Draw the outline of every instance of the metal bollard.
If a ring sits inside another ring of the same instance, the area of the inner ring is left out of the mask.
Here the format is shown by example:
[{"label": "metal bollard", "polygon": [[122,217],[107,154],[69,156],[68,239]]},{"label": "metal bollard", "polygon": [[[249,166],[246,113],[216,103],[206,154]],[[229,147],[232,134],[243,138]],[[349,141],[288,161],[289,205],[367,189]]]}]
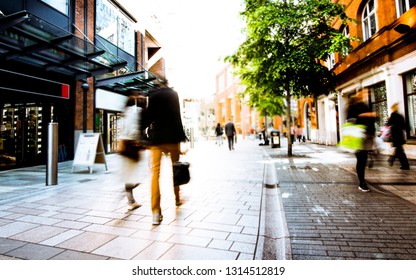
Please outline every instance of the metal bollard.
[{"label": "metal bollard", "polygon": [[57,185],[58,183],[58,123],[51,122],[48,126],[48,137],[47,158],[46,181],[46,185]]}]

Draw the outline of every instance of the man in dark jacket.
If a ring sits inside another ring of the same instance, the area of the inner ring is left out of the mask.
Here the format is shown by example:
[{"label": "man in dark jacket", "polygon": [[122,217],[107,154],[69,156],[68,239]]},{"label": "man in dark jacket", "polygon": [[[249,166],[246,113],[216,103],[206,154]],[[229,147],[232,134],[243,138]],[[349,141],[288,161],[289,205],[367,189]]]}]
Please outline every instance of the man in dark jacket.
[{"label": "man in dark jacket", "polygon": [[[180,143],[186,140],[186,138],[182,123],[180,105],[178,95],[173,89],[169,88],[165,80],[159,88],[149,92],[148,101],[148,106],[143,115],[143,128],[152,128],[149,132],[150,140],[150,147],[152,162],[151,201],[151,205],[153,216],[153,225],[159,225],[163,218],[160,204],[161,198],[159,183],[160,170],[162,154],[169,154],[171,159],[172,163],[179,161],[180,155]],[[176,205],[180,206],[179,186],[174,186]]]},{"label": "man in dark jacket", "polygon": [[403,147],[405,143],[404,131],[406,127],[405,126],[405,120],[403,116],[398,112],[399,108],[399,103],[394,103],[391,107],[392,112],[388,120],[387,125],[391,126],[392,146],[396,149],[393,155],[389,157],[388,161],[391,167],[397,157],[401,164],[400,169],[409,170],[409,163]]},{"label": "man in dark jacket", "polygon": [[234,150],[234,138],[236,135],[236,130],[234,124],[233,124],[230,119],[229,121],[225,126],[224,128],[226,136],[227,136],[228,142],[229,150]]}]

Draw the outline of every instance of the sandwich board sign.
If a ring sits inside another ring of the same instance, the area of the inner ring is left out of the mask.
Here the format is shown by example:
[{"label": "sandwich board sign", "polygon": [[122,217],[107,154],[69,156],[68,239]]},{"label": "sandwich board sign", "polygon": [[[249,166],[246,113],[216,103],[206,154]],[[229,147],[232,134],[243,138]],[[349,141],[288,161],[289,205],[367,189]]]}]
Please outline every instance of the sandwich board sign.
[{"label": "sandwich board sign", "polygon": [[72,171],[73,173],[76,166],[81,167],[87,167],[90,173],[92,173],[94,164],[97,163],[105,164],[106,170],[108,169],[105,157],[104,147],[102,138],[101,133],[81,133],[79,137],[78,143],[75,155],[73,162]]}]

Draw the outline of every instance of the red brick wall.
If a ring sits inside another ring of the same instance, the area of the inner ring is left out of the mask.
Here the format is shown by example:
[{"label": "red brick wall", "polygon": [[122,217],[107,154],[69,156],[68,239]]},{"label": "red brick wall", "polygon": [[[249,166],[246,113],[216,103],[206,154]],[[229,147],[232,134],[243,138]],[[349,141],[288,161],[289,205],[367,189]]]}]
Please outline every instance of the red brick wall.
[{"label": "red brick wall", "polygon": [[145,62],[143,50],[141,49],[145,47],[144,40],[144,36],[142,33],[138,32],[136,33],[137,41],[136,47],[137,51],[137,70],[139,71],[144,69]]},{"label": "red brick wall", "polygon": [[[412,30],[416,30],[415,22],[416,14],[416,7],[414,7],[398,19],[396,15],[396,4],[395,0],[376,0],[377,28],[377,33],[368,40],[362,41],[363,36],[362,23],[361,17],[363,6],[368,1],[356,0],[341,0],[338,2],[347,6],[346,12],[348,16],[356,20],[356,23],[349,23],[350,36],[361,38],[361,41],[352,42],[353,50],[344,60],[339,54],[336,58],[338,63],[334,69],[335,73],[341,78],[340,83],[344,83],[350,79],[368,71],[383,64],[394,60],[412,51],[416,50],[416,43],[409,39],[404,35],[397,32],[393,29],[400,23],[410,24]],[[338,20],[333,25],[338,28],[342,25]]]},{"label": "red brick wall", "polygon": [[164,79],[166,78],[165,73],[165,62],[164,58],[160,58],[149,70],[150,72],[154,74],[159,78]]},{"label": "red brick wall", "polygon": [[[78,29],[82,31],[88,37],[90,41],[94,41],[95,4],[95,0],[75,0],[75,23]],[[83,98],[84,94],[81,86],[83,83],[82,81],[78,81],[75,90],[75,130],[83,130]],[[94,122],[94,94],[93,81],[90,77],[87,81],[90,88],[88,92],[87,99],[88,104],[87,115],[87,130],[93,130]],[[87,30],[85,30],[84,26],[84,11],[85,3],[88,7],[87,24]],[[76,29],[75,31],[75,35],[81,38],[84,38],[84,35]]]}]

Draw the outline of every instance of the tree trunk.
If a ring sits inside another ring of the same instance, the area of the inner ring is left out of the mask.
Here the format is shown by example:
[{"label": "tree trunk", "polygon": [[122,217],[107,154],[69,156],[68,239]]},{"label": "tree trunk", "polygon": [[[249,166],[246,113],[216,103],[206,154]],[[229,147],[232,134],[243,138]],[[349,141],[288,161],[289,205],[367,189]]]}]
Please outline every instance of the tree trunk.
[{"label": "tree trunk", "polygon": [[288,83],[287,83],[286,87],[286,91],[287,111],[287,121],[286,119],[287,125],[287,130],[288,148],[288,156],[292,156],[292,149],[291,130],[292,125],[291,114],[291,100],[290,87]]}]

